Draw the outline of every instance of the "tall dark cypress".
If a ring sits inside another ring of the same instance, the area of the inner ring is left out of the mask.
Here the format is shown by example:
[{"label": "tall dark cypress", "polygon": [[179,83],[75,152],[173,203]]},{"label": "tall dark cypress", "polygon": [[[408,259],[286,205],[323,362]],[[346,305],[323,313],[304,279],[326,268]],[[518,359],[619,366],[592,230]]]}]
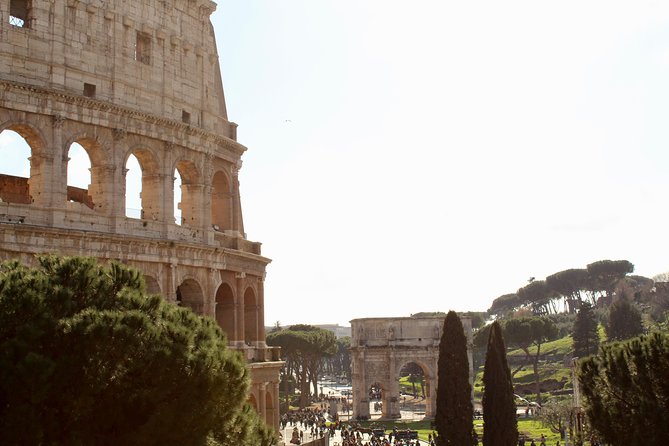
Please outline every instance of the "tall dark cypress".
[{"label": "tall dark cypress", "polygon": [[460,318],[454,311],[450,311],[445,318],[440,344],[438,365],[437,406],[435,421],[435,425],[438,435],[438,446],[457,446],[473,444],[473,411],[471,387],[469,379],[469,363],[467,351],[467,341]]},{"label": "tall dark cypress", "polygon": [[483,446],[516,446],[518,439],[517,420],[512,381],[506,358],[506,350],[499,323],[495,322],[491,326],[487,349],[483,379],[484,393],[482,402],[484,425]]}]

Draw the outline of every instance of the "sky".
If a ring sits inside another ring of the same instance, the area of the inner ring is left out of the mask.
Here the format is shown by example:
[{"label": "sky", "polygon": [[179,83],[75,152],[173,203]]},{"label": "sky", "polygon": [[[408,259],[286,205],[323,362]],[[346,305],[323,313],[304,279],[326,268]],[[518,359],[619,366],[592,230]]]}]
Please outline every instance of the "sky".
[{"label": "sky", "polygon": [[249,240],[263,242],[263,254],[271,259],[265,284],[265,324],[332,323],[346,325],[354,318],[407,316],[421,311],[485,311],[497,296],[517,291],[531,276],[540,279],[564,269],[581,268],[600,259],[627,259],[636,265],[635,273],[649,277],[669,270],[667,238],[669,162],[669,1],[474,1],[414,0],[220,0],[212,19],[216,35],[229,119],[239,124],[238,141],[247,147],[240,176],[245,228]]},{"label": "sky", "polygon": [[493,299],[553,273],[604,259],[627,259],[636,265],[635,273],[650,276],[669,270],[667,239],[669,168],[669,3],[661,1],[546,1],[242,0],[220,0],[212,19],[216,32],[229,118],[239,124],[238,140],[247,147],[240,179],[247,237],[263,243],[263,254],[271,258],[265,285],[265,324],[334,323],[345,325],[353,318],[406,316],[420,311],[487,310]]}]

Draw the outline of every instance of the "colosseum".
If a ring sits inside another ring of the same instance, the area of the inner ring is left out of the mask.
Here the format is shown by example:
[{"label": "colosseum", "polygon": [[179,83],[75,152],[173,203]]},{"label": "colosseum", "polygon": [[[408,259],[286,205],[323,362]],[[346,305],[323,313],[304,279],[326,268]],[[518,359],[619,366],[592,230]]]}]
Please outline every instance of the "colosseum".
[{"label": "colosseum", "polygon": [[[228,120],[213,28],[209,18],[217,6],[209,0],[1,0],[0,13],[0,132],[19,136],[29,146],[24,176],[5,172],[2,167],[21,156],[5,147],[0,148],[5,161],[0,162],[0,259],[19,259],[30,264],[36,253],[47,252],[118,260],[143,271],[150,291],[161,293],[167,300],[215,318],[228,337],[230,346],[245,355],[253,378],[249,400],[269,425],[279,428],[278,387],[280,365],[278,351],[264,343],[264,278],[269,259],[262,256],[260,243],[246,239],[241,209],[238,176],[245,147],[236,141],[236,124]],[[80,186],[71,185],[68,165],[73,147],[83,148],[90,162],[90,184]],[[131,161],[140,166],[138,209],[128,208],[129,173]]]}]

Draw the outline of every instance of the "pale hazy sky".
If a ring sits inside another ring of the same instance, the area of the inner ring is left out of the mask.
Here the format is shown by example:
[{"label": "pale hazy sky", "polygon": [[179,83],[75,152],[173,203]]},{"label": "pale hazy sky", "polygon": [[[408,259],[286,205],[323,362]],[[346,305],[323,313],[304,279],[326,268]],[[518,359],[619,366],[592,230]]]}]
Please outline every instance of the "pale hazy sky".
[{"label": "pale hazy sky", "polygon": [[347,323],[351,318],[405,316],[419,311],[486,310],[494,298],[522,287],[530,276],[537,278],[602,259],[627,259],[636,265],[636,273],[649,276],[669,270],[667,233],[669,170],[669,1],[542,1],[220,0],[212,19],[216,32],[229,118],[239,124],[238,140],[248,148],[241,173],[242,202],[248,239],[263,242],[263,254],[271,258],[265,285],[265,323]]},{"label": "pale hazy sky", "polygon": [[639,274],[650,276],[669,270],[667,242],[669,171],[669,1],[542,1],[220,0],[213,16],[230,119],[239,124],[239,141],[248,147],[240,179],[248,238],[263,242],[263,253],[274,260],[268,268],[265,302],[265,323],[344,323],[359,317],[402,316],[421,311],[486,310],[495,298],[523,286],[530,276],[540,277],[602,259],[629,259]]}]

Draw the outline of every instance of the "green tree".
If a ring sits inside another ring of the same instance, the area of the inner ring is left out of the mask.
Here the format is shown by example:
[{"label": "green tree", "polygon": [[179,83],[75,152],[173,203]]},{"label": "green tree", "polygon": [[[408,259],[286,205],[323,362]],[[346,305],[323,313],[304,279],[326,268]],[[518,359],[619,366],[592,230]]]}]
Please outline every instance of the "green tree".
[{"label": "green tree", "polygon": [[282,354],[286,361],[286,374],[294,376],[301,393],[299,407],[303,408],[307,406],[311,392],[309,385],[313,384],[314,394],[318,394],[317,380],[325,357],[330,357],[336,353],[336,340],[334,334],[330,331],[306,324],[291,325],[286,329],[271,333],[267,335],[267,344],[282,347]]},{"label": "green tree", "polygon": [[599,339],[598,324],[594,313],[589,303],[583,302],[577,314],[574,322],[573,337],[574,356],[579,357],[584,357],[596,353],[599,343]]},{"label": "green tree", "polygon": [[606,326],[607,337],[609,341],[618,340],[625,340],[639,335],[643,333],[643,325],[641,313],[625,296],[617,298],[609,308],[608,322]]},{"label": "green tree", "polygon": [[198,317],[189,310],[166,303],[159,295],[147,296],[141,272],[116,263],[104,266],[89,258],[66,258],[40,256],[37,268],[28,268],[14,261],[0,264],[0,444],[137,445],[245,445],[272,444],[272,435],[254,412],[244,408],[249,386],[248,373],[241,356],[227,349],[225,335],[212,319]]},{"label": "green tree", "polygon": [[624,278],[627,274],[631,274],[634,270],[634,265],[630,262],[626,260],[620,260],[616,261],[608,260],[597,261],[586,266],[591,282],[590,287],[593,295],[598,292],[602,294],[601,297],[602,302],[607,305],[611,303],[614,290],[618,281]]},{"label": "green tree", "polygon": [[516,294],[522,304],[532,309],[533,314],[545,314],[550,313],[552,309],[555,312],[554,306],[551,305],[554,293],[546,284],[546,281],[542,280],[536,280],[531,282],[527,285],[519,289]]},{"label": "green tree", "polygon": [[517,294],[512,293],[503,295],[493,300],[491,307],[486,311],[491,315],[496,315],[502,317],[513,311],[522,305],[523,303]]},{"label": "green tree", "polygon": [[614,343],[603,345],[599,354],[582,360],[579,365],[579,381],[582,392],[584,409],[590,423],[607,444],[614,446],[663,446],[669,444],[669,384],[666,379],[669,374],[669,336],[665,333],[654,333],[650,335],[634,338],[623,343]]},{"label": "green tree", "polygon": [[[517,346],[525,353],[527,361],[531,361],[533,367],[536,397],[536,402],[541,403],[539,368],[539,360],[541,356],[541,347],[544,342],[555,339],[558,333],[557,328],[553,321],[546,317],[533,317],[529,318],[524,318],[510,319],[504,323],[504,335],[509,345]],[[536,348],[534,355],[529,351],[532,346]]]},{"label": "green tree", "polygon": [[484,426],[483,446],[516,446],[518,439],[518,435],[515,403],[514,399],[513,386],[506,357],[506,349],[501,328],[498,322],[493,322],[490,329],[483,379],[484,393],[482,401]]},{"label": "green tree", "polygon": [[467,341],[460,318],[454,311],[450,311],[445,318],[439,348],[437,396],[437,404],[435,422],[435,426],[438,433],[438,442],[439,446],[471,445],[473,441],[473,419],[472,390],[469,380],[469,363],[467,351]]},{"label": "green tree", "polygon": [[546,278],[546,283],[548,287],[556,293],[564,298],[565,307],[570,314],[575,314],[582,302],[582,293],[589,289],[591,280],[589,273],[587,269],[569,269],[554,274]]}]

